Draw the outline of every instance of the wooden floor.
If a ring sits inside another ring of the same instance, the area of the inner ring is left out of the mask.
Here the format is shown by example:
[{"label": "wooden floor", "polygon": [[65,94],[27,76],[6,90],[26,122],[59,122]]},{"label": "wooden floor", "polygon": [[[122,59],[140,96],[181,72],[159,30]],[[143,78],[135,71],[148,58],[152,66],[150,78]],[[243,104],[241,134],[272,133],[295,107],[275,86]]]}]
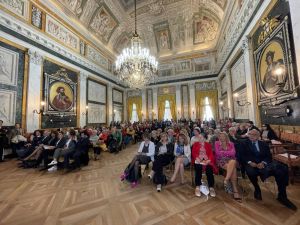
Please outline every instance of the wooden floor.
[{"label": "wooden floor", "polygon": [[[92,161],[88,167],[84,167],[81,171],[67,174],[63,174],[59,171],[55,173],[40,172],[33,169],[26,170],[17,168],[17,161],[13,160],[0,164],[0,225],[89,225],[148,225],[152,224],[161,225],[231,224],[233,225],[254,224],[262,225],[285,224],[293,225],[300,224],[300,210],[294,212],[283,207],[275,200],[274,186],[271,182],[262,186],[264,202],[258,202],[254,200],[252,190],[248,182],[244,184],[246,191],[242,205],[234,201],[222,189],[222,177],[217,177],[217,197],[206,200],[206,197],[198,198],[194,197],[193,189],[189,184],[181,185],[174,183],[163,188],[163,192],[157,193],[154,187],[146,178],[142,178],[142,184],[133,190],[125,183],[119,182],[119,176],[132,157],[138,146],[132,146],[117,155],[112,155],[108,153],[102,153],[100,161]],[[300,185],[288,187],[288,195],[300,209]],[[186,171],[187,178],[189,182],[189,172]]]}]

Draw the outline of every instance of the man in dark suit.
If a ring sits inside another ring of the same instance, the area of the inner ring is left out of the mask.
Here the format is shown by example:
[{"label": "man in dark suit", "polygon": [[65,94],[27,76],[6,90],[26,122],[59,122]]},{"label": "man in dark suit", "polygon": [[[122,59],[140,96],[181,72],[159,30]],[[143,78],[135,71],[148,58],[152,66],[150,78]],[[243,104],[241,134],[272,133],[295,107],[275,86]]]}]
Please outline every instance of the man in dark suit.
[{"label": "man in dark suit", "polygon": [[74,159],[74,165],[73,169],[77,169],[80,168],[82,162],[83,163],[88,163],[89,158],[88,153],[90,142],[88,133],[85,131],[84,131],[80,133],[80,138],[77,142],[76,144],[75,151],[71,152],[68,153],[64,155],[64,167],[65,169],[69,169],[69,161],[70,157],[73,157]]},{"label": "man in dark suit", "polygon": [[286,187],[289,183],[288,172],[288,168],[284,165],[272,160],[272,156],[269,147],[265,142],[259,141],[260,133],[257,129],[251,129],[248,133],[249,140],[245,142],[243,150],[241,153],[241,161],[245,166],[246,172],[249,178],[255,189],[254,196],[256,200],[262,200],[261,191],[259,186],[257,177],[260,176],[261,180],[263,181],[269,177],[274,175],[278,188],[278,197],[277,199],[280,203],[293,210],[296,210],[297,208],[287,197],[286,191]]}]

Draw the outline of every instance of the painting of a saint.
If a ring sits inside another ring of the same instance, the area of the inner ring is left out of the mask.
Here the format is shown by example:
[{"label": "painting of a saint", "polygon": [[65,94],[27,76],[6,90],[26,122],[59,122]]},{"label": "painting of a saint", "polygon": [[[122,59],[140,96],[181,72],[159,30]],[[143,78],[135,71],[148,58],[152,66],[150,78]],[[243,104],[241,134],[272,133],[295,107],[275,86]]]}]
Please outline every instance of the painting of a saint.
[{"label": "painting of a saint", "polygon": [[168,21],[164,21],[153,25],[153,30],[155,35],[155,39],[158,52],[163,51],[170,50],[172,47],[171,39],[171,35]]},{"label": "painting of a saint", "polygon": [[73,94],[72,90],[66,83],[60,82],[56,82],[51,86],[50,91],[50,104],[55,110],[62,111],[70,111],[73,105]]},{"label": "painting of a saint", "polygon": [[261,79],[262,85],[265,91],[271,94],[273,94],[279,91],[280,89],[280,84],[285,84],[287,75],[284,62],[284,57],[283,50],[281,46],[278,42],[274,41],[265,49],[261,61],[260,71],[261,73]]},{"label": "painting of a saint", "polygon": [[166,32],[161,32],[160,35],[160,49],[166,49],[170,48],[168,46],[168,37]]}]

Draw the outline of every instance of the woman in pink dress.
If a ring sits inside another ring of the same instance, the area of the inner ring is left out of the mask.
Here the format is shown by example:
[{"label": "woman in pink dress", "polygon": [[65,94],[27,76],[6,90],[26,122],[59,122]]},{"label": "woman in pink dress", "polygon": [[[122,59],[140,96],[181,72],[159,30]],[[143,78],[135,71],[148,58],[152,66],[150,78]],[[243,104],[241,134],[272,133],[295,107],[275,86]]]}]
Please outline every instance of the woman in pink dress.
[{"label": "woman in pink dress", "polygon": [[216,165],[220,168],[226,170],[226,176],[224,180],[224,185],[226,193],[227,192],[231,192],[230,187],[230,182],[231,180],[233,191],[234,200],[241,201],[237,186],[237,170],[236,168],[237,164],[236,157],[236,153],[234,145],[229,139],[227,133],[223,132],[221,132],[219,137],[219,141],[215,141],[215,153]]}]

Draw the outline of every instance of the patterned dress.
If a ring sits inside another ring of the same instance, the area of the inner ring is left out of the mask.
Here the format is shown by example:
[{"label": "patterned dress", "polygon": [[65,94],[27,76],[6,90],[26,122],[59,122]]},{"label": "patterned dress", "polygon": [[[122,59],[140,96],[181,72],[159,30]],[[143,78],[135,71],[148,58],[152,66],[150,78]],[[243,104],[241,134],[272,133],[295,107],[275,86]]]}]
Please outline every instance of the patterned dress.
[{"label": "patterned dress", "polygon": [[217,166],[223,168],[229,161],[233,159],[234,161],[236,158],[236,153],[234,145],[232,142],[228,142],[226,149],[223,148],[222,145],[220,141],[216,141],[215,146],[215,154],[216,162]]}]

